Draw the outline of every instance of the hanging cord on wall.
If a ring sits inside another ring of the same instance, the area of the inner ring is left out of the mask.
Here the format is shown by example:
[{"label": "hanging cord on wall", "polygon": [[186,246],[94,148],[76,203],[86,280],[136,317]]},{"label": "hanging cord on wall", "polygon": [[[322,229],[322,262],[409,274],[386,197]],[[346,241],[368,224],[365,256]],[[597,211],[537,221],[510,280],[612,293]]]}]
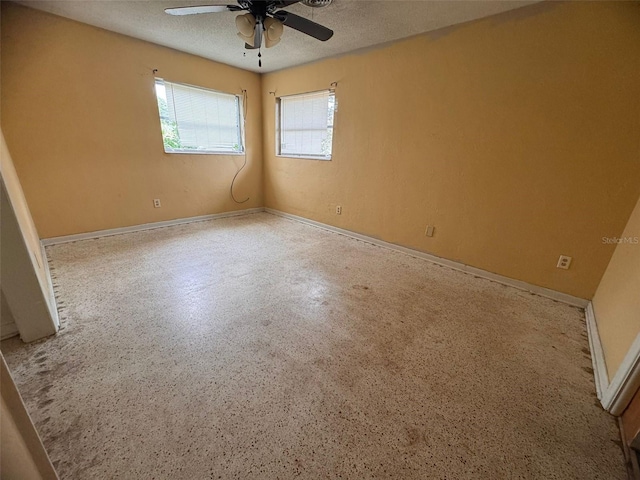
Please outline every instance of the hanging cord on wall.
[{"label": "hanging cord on wall", "polygon": [[248,109],[247,100],[247,92],[244,88],[242,91],[243,119],[242,117],[243,127],[242,131],[243,137],[244,157],[244,161],[241,167],[238,169],[233,178],[230,187],[230,194],[234,202],[240,204],[247,202],[251,197],[247,197],[245,200],[239,201],[235,198],[233,190],[234,184],[236,179],[239,174],[245,167],[247,163],[246,142],[244,137],[246,136],[246,118]]}]

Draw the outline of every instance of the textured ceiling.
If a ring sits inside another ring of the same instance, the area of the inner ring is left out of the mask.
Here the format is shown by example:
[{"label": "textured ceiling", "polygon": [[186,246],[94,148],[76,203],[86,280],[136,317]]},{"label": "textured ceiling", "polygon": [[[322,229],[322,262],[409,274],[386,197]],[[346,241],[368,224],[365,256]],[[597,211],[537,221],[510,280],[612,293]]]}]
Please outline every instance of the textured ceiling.
[{"label": "textured ceiling", "polygon": [[18,3],[99,27],[252,71],[269,72],[384,43],[503,12],[536,2],[515,0],[484,1],[376,0],[334,0],[333,4],[324,8],[311,8],[301,4],[290,6],[287,10],[327,26],[335,31],[334,37],[324,43],[286,27],[281,42],[271,49],[262,49],[263,68],[258,68],[257,51],[245,51],[243,42],[237,37],[234,19],[237,13],[230,12],[183,16],[171,16],[164,13],[164,8],[170,7],[207,4],[207,0],[155,0],[133,1],[107,0],[23,0]]}]

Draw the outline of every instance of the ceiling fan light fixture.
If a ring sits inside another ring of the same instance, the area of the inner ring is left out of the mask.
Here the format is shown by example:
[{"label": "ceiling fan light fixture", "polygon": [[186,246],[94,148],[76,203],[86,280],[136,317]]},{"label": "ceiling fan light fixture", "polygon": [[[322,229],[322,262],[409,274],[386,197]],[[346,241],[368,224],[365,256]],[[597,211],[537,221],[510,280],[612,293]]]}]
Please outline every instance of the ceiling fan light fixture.
[{"label": "ceiling fan light fixture", "polygon": [[242,15],[238,15],[235,20],[238,31],[238,36],[244,40],[248,43],[253,44],[254,33],[256,22],[256,18],[250,13]]},{"label": "ceiling fan light fixture", "polygon": [[320,8],[325,7],[331,4],[333,0],[302,0],[301,3],[307,6],[314,8]]},{"label": "ceiling fan light fixture", "polygon": [[266,48],[270,48],[274,46],[279,43],[284,29],[282,22],[274,18],[270,17],[264,20],[264,30],[265,44]]},{"label": "ceiling fan light fixture", "polygon": [[217,0],[214,5],[208,5],[177,7],[165,9],[166,13],[173,15],[183,15],[204,14],[228,11],[237,12],[242,10],[249,12],[235,17],[238,35],[243,40],[246,49],[261,49],[263,37],[265,37],[265,47],[271,47],[279,43],[283,32],[283,26],[287,27],[324,42],[332,38],[334,32],[330,29],[307,18],[288,11],[284,9],[301,1],[310,7],[322,7],[331,4],[333,0],[237,0],[237,5],[227,4],[221,0]]}]

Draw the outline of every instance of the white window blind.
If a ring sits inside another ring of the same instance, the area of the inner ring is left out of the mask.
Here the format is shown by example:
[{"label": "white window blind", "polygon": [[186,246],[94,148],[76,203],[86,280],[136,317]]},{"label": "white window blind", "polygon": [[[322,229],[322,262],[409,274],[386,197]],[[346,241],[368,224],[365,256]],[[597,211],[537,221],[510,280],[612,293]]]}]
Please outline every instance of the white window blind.
[{"label": "white window blind", "polygon": [[182,84],[172,83],[157,79],[156,86],[165,151],[173,153],[238,153],[243,151],[241,125],[240,101],[237,96]]},{"label": "white window blind", "polygon": [[315,157],[329,159],[331,158],[335,99],[334,93],[329,91],[321,91],[312,93],[285,97],[281,97],[279,102],[280,108],[280,135],[279,154],[284,155]]}]

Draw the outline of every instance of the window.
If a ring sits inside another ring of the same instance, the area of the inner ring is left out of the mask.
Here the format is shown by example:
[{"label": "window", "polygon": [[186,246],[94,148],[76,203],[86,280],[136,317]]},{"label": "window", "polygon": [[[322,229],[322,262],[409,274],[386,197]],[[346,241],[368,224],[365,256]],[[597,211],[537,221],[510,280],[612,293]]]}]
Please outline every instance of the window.
[{"label": "window", "polygon": [[278,135],[278,149],[277,154],[284,156],[304,157],[331,160],[335,106],[335,94],[330,91],[321,91],[312,93],[282,97],[278,99],[279,130]]},{"label": "window", "polygon": [[155,87],[158,103],[164,147],[166,153],[243,153],[241,124],[240,101],[238,96],[186,85],[156,79]]}]

